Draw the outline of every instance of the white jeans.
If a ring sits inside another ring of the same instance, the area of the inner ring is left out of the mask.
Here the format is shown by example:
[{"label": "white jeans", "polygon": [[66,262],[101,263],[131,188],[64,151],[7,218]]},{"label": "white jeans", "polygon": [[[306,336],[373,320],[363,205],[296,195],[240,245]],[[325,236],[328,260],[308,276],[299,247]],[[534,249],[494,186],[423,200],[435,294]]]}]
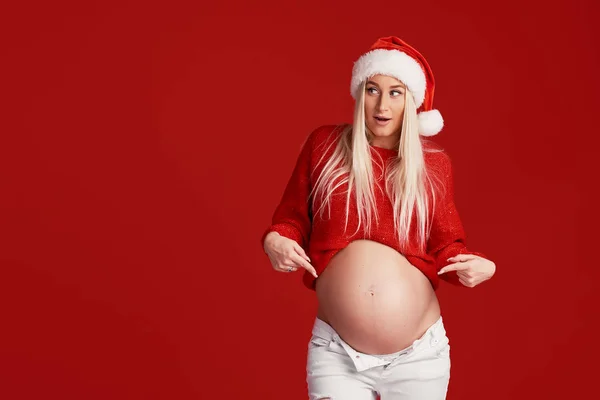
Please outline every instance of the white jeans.
[{"label": "white jeans", "polygon": [[446,396],[450,375],[450,346],[441,316],[419,339],[415,340],[410,346],[398,352],[385,355],[370,355],[356,351],[344,341],[330,325],[316,317],[308,347],[307,364],[307,381],[310,400],[329,398],[333,400],[375,400],[378,393],[382,400],[444,400]]}]

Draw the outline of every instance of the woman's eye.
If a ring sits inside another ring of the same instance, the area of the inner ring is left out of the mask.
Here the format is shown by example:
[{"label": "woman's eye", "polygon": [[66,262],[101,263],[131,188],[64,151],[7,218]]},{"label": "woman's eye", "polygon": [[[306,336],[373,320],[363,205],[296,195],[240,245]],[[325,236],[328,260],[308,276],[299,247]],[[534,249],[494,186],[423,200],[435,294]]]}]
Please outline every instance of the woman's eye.
[{"label": "woman's eye", "polygon": [[377,90],[377,89],[373,87],[369,87],[371,88],[367,88],[367,91],[370,93],[374,93],[372,92]]},{"label": "woman's eye", "polygon": [[397,93],[398,97],[399,96],[403,94],[403,92],[395,90],[391,92],[393,93]]}]

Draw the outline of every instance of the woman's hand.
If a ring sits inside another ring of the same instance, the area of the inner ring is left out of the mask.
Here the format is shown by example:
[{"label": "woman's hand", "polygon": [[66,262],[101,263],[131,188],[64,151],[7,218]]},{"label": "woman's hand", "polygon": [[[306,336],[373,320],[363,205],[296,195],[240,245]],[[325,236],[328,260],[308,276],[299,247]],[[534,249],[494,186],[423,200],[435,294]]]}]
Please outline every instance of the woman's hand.
[{"label": "woman's hand", "polygon": [[482,257],[470,254],[460,254],[447,260],[450,261],[455,262],[442,268],[438,273],[438,275],[449,271],[456,271],[460,281],[464,286],[473,287],[491,278],[495,273],[496,267],[493,262]]},{"label": "woman's hand", "polygon": [[317,277],[316,272],[304,250],[296,241],[280,235],[276,232],[271,232],[265,237],[264,250],[269,258],[274,269],[280,272],[291,272],[296,271],[298,267],[306,268],[316,279]]}]

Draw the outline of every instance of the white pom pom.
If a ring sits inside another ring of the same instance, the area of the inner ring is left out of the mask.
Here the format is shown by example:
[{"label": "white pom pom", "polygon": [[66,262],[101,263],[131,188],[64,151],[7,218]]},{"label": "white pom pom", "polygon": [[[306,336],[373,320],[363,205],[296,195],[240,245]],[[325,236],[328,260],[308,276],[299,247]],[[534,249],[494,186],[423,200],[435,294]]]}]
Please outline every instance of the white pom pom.
[{"label": "white pom pom", "polygon": [[432,110],[428,111],[425,111],[418,114],[419,128],[419,133],[423,136],[431,136],[435,135],[440,132],[444,125],[443,118],[438,110]]}]

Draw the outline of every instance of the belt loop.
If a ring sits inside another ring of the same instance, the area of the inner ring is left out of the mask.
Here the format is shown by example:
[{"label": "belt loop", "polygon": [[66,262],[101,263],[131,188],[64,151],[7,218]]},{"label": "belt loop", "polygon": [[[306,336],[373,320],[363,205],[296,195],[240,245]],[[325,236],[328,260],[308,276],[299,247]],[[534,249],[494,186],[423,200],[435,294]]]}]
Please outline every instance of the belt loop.
[{"label": "belt loop", "polygon": [[338,334],[336,333],[335,332],[332,336],[332,341],[337,342],[335,343],[341,344],[340,342],[340,338]]},{"label": "belt loop", "polygon": [[434,326],[432,330],[430,331],[431,335],[430,343],[432,347],[435,347],[439,341],[439,340],[437,337],[437,326]]}]

